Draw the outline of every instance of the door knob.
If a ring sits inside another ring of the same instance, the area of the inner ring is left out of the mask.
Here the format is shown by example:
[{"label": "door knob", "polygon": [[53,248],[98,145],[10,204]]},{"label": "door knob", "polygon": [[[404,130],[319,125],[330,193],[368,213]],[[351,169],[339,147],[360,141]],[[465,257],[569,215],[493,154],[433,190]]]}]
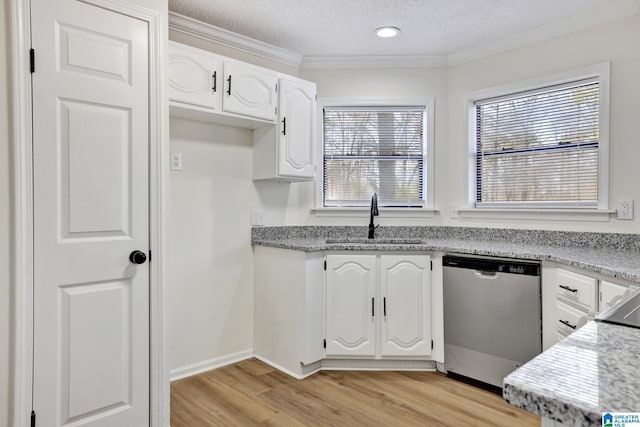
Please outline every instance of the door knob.
[{"label": "door knob", "polygon": [[147,258],[146,254],[143,252],[139,250],[135,250],[130,253],[129,258],[130,262],[134,264],[142,264],[146,262]]}]

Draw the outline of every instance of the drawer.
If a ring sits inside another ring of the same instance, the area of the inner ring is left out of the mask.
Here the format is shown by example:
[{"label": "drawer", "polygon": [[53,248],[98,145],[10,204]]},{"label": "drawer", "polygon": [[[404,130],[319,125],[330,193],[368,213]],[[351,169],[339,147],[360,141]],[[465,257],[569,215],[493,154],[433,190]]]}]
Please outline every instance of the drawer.
[{"label": "drawer", "polygon": [[564,332],[565,336],[580,328],[589,318],[588,314],[560,301],[557,301],[557,316],[558,320],[557,329],[560,332]]},{"label": "drawer", "polygon": [[597,294],[597,279],[572,272],[565,270],[557,269],[557,289],[558,295],[574,303],[588,311],[597,311],[598,307]]}]

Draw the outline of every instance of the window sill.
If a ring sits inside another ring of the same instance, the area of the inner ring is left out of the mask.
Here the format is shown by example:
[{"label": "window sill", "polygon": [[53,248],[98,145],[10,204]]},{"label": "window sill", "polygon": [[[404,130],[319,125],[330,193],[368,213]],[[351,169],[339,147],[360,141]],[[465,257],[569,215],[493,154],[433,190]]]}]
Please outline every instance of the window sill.
[{"label": "window sill", "polygon": [[578,221],[605,222],[609,221],[611,214],[616,213],[616,210],[608,209],[565,209],[507,208],[463,208],[458,210],[459,217],[466,219],[507,219],[530,220],[545,220]]},{"label": "window sill", "polygon": [[[313,214],[319,217],[368,217],[370,213],[370,208],[366,207],[324,207],[310,210]],[[379,208],[380,216],[388,218],[433,218],[438,211],[430,208]]]}]

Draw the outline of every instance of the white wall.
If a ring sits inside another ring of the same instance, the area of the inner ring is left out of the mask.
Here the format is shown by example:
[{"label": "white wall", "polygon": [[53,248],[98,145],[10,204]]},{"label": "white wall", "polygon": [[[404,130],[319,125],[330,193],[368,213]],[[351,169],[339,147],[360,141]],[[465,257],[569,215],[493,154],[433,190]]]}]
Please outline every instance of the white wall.
[{"label": "white wall", "polygon": [[640,121],[637,116],[640,111],[640,48],[640,14],[612,23],[533,45],[452,67],[449,74],[449,109],[443,112],[448,116],[448,149],[446,155],[438,161],[446,164],[447,176],[437,184],[439,205],[445,208],[450,204],[463,204],[467,199],[465,192],[467,140],[465,124],[466,120],[463,101],[464,94],[473,91],[526,80],[607,61],[611,61],[610,132],[610,160],[609,207],[615,209],[617,198],[630,198],[635,200],[635,219],[631,221],[612,219],[607,222],[549,221],[463,220],[444,220],[448,224],[478,226],[505,226],[515,228],[537,228],[588,231],[638,233],[640,229],[640,171],[637,164],[640,157]]},{"label": "white wall", "polygon": [[[435,168],[435,183],[442,182],[446,179],[446,170],[441,167],[440,156],[446,155],[448,143],[447,138],[447,116],[441,112],[447,111],[448,98],[447,93],[448,70],[444,68],[424,69],[344,69],[340,70],[308,69],[302,70],[301,77],[317,83],[318,98],[429,98],[434,97],[435,136],[434,141],[436,163]],[[316,206],[313,192],[309,198],[299,197],[297,201],[306,201],[307,205],[291,205],[287,208],[298,212],[297,218],[303,218],[302,212],[308,212],[305,223],[310,224],[364,225],[368,223],[369,215],[365,212],[359,217],[337,218],[308,214],[309,210]],[[442,225],[440,216],[432,218],[385,218],[384,211],[375,221],[384,225]],[[440,189],[436,188],[435,195],[437,208]],[[318,169],[322,167],[321,159],[317,164]],[[316,188],[310,184],[311,193]]]},{"label": "white wall", "polygon": [[11,333],[12,316],[10,303],[12,296],[10,274],[11,270],[10,239],[11,227],[10,223],[11,195],[10,178],[11,168],[9,146],[9,112],[10,106],[8,86],[8,63],[9,41],[8,1],[4,0],[0,6],[0,66],[0,425],[9,425],[10,389],[10,361],[12,348],[10,339]]},{"label": "white wall", "polygon": [[227,355],[252,349],[253,321],[253,261],[250,240],[250,210],[257,196],[251,179],[252,157],[251,131],[179,119],[170,119],[171,151],[182,153],[183,171],[171,171],[171,212],[169,260],[169,279],[166,285],[166,306],[168,314],[167,346],[169,350],[169,365],[172,370]]},{"label": "white wall", "polygon": [[[640,37],[640,14],[588,30],[443,69],[334,70],[308,69],[301,71],[301,77],[318,83],[318,97],[374,97],[435,96],[435,159],[435,206],[440,212],[433,218],[384,218],[384,211],[377,221],[386,225],[452,225],[618,232],[638,233],[640,228],[640,174],[636,159],[640,158],[640,147],[638,140],[640,125],[637,115],[640,110],[640,51],[637,47]],[[611,220],[606,222],[523,220],[450,219],[448,209],[449,205],[463,205],[467,203],[466,187],[468,142],[466,132],[466,118],[462,100],[464,94],[474,91],[525,80],[611,60],[610,208],[615,209],[615,200],[621,198],[631,198],[635,200],[637,210],[634,221]],[[336,218],[310,214],[305,222],[309,224],[367,224],[366,213],[360,218]],[[310,205],[290,204],[287,209],[297,212],[296,217],[303,218],[301,213],[314,206],[313,199]],[[308,198],[300,197],[296,201],[308,202]]]}]

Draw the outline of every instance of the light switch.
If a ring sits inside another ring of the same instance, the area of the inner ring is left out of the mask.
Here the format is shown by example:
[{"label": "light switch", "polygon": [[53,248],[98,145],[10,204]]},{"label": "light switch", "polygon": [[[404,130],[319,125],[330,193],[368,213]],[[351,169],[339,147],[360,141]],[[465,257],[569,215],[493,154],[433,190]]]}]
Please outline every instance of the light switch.
[{"label": "light switch", "polygon": [[260,226],[264,225],[264,211],[261,209],[252,209],[251,213],[252,217],[251,222],[253,226]]}]

